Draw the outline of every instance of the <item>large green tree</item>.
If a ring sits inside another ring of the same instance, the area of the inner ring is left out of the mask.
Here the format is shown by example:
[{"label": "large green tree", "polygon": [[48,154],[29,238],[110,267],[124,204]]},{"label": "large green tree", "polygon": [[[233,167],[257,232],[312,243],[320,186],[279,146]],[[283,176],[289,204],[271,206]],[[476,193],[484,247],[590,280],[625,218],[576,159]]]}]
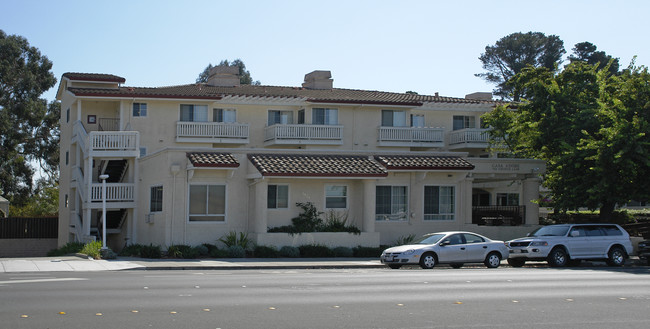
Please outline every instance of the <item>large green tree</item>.
[{"label": "large green tree", "polygon": [[543,159],[548,163],[543,183],[550,189],[556,210],[569,210],[581,208],[600,209],[601,217],[608,218],[617,204],[623,204],[631,200],[647,200],[650,196],[648,188],[650,172],[650,75],[645,67],[631,66],[621,74],[615,75],[611,74],[608,67],[602,70],[583,61],[574,61],[558,73],[548,69],[528,67],[514,77],[512,82],[526,95],[514,110],[503,105],[483,117],[485,123],[494,127],[492,133],[496,140],[502,141],[515,155]]},{"label": "large green tree", "polygon": [[568,57],[570,62],[583,61],[591,65],[598,65],[600,70],[607,67],[611,74],[617,74],[619,70],[619,62],[618,58],[614,58],[603,51],[597,51],[597,47],[593,44],[589,42],[583,42],[576,44],[572,50],[573,54]]},{"label": "large green tree", "polygon": [[510,80],[527,66],[544,67],[551,71],[555,71],[562,61],[562,56],[566,53],[563,42],[558,36],[552,35],[547,36],[540,32],[530,32],[524,33],[516,32],[499,39],[494,45],[485,46],[485,51],[479,58],[486,72],[475,75],[497,85],[494,94],[504,99],[518,101],[521,95],[521,91],[517,89],[517,85],[511,84]]},{"label": "large green tree", "polygon": [[29,45],[28,41],[20,36],[8,35],[0,29],[0,194],[6,197],[14,204],[23,205],[32,192],[34,169],[30,163],[39,162],[47,172],[54,172],[58,155],[58,133],[56,129],[59,110],[58,104],[49,104],[39,96],[55,85],[56,80],[51,70],[53,63],[36,48]]},{"label": "large green tree", "polygon": [[[250,73],[241,59],[236,59],[231,62],[227,60],[223,60],[216,66],[225,66],[238,67],[239,69],[240,84],[259,85],[261,84],[260,81],[253,81]],[[210,71],[214,66],[210,63],[199,75],[196,80],[196,83],[206,83],[208,80]]]}]

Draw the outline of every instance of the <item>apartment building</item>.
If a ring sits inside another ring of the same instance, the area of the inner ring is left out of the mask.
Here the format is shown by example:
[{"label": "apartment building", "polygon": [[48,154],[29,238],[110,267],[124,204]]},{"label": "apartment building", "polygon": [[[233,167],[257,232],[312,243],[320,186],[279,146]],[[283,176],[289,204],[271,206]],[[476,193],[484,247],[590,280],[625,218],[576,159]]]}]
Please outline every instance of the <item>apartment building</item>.
[{"label": "apartment building", "polygon": [[[448,230],[468,230],[503,239],[522,235],[538,224],[539,176],[546,168],[539,160],[500,158],[488,151],[487,129],[480,124],[480,116],[497,105],[489,93],[475,93],[462,98],[335,88],[330,71],[315,71],[305,75],[302,85],[290,87],[239,84],[238,68],[214,67],[207,82],[164,87],[127,87],[125,78],[110,74],[64,73],[56,96],[61,102],[61,151],[59,243],[100,239],[105,233],[107,245],[116,251],[131,243],[162,245],[213,243],[229,231],[246,232],[257,244],[278,246],[316,243],[334,246],[373,246],[389,244],[406,235]],[[298,203],[312,202],[320,211],[342,218],[362,231],[360,235],[343,233],[291,235],[267,232],[268,228],[287,225],[301,212]]]}]

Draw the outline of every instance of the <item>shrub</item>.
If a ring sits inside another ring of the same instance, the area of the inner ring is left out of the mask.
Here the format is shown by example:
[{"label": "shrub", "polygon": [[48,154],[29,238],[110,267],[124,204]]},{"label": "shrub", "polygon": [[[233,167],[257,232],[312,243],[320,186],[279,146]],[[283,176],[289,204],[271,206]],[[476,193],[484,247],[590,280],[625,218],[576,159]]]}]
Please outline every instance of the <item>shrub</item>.
[{"label": "shrub", "polygon": [[301,257],[313,258],[332,257],[334,256],[334,252],[329,248],[325,246],[321,245],[304,245],[299,247]]},{"label": "shrub", "polygon": [[95,259],[101,259],[101,255],[100,251],[102,247],[102,242],[100,241],[94,241],[88,243],[84,245],[80,252],[81,253],[89,256]]},{"label": "shrub", "polygon": [[188,245],[172,245],[168,247],[167,256],[171,258],[176,258],[193,259],[198,257],[199,253],[198,249],[195,248]]},{"label": "shrub", "polygon": [[320,230],[322,232],[346,232],[353,233],[359,235],[361,232],[359,228],[353,225],[346,225],[348,218],[348,214],[349,213],[345,212],[341,214],[331,209],[327,214],[324,222]]},{"label": "shrub", "polygon": [[228,250],[225,250],[221,249],[214,247],[216,248],[210,250],[209,254],[211,258],[225,258],[229,257],[229,253]]},{"label": "shrub", "polygon": [[213,250],[218,249],[218,247],[216,245],[212,244],[205,243],[203,244],[202,245],[207,248],[208,252],[208,254],[209,256],[211,252],[212,253]]},{"label": "shrub", "polygon": [[332,250],[334,254],[335,257],[353,257],[354,254],[352,248],[346,247],[337,247]]},{"label": "shrub", "polygon": [[281,257],[296,258],[300,257],[300,252],[299,248],[291,246],[283,246],[280,250],[279,252]]},{"label": "shrub", "polygon": [[147,258],[156,259],[161,257],[162,253],[160,246],[155,246],[152,244],[148,245],[150,246],[144,246],[144,245],[140,248],[140,252],[139,256],[143,258]]},{"label": "shrub", "polygon": [[273,246],[256,246],[253,253],[254,257],[265,258],[274,258],[279,256],[279,252],[277,248]]},{"label": "shrub", "polygon": [[100,249],[100,257],[103,259],[115,259],[117,258],[117,254],[109,248],[105,249]]},{"label": "shrub", "polygon": [[132,244],[125,247],[121,250],[119,254],[120,256],[133,257],[141,257],[141,252],[142,250],[145,246],[138,244]]},{"label": "shrub", "polygon": [[395,244],[398,245],[405,245],[413,243],[413,242],[415,239],[416,235],[415,234],[411,234],[409,235],[400,237],[396,240]]},{"label": "shrub", "polygon": [[268,228],[266,232],[271,232],[288,233],[292,235],[307,232],[347,232],[357,234],[361,233],[360,229],[352,225],[346,225],[347,219],[347,212],[340,214],[333,210],[329,211],[324,222],[321,217],[324,213],[317,210],[313,203],[309,202],[305,203],[297,203],[295,204],[303,210],[298,216],[299,217],[292,218],[292,225],[283,226],[272,228]]},{"label": "shrub", "polygon": [[235,231],[231,231],[217,240],[221,242],[227,247],[235,246],[239,246],[246,250],[252,250],[254,246],[253,241],[249,239],[247,233],[240,232],[239,234]]},{"label": "shrub", "polygon": [[246,256],[246,252],[244,248],[242,246],[238,245],[233,245],[228,247],[227,252],[228,250],[228,256],[232,258],[245,258]]},{"label": "shrub", "polygon": [[60,248],[51,250],[47,254],[47,256],[53,257],[58,256],[63,256],[68,254],[72,254],[79,253],[85,245],[83,243],[75,242],[69,242]]},{"label": "shrub", "polygon": [[194,247],[198,255],[204,257],[209,255],[209,250],[207,246],[203,245],[199,245]]},{"label": "shrub", "polygon": [[365,247],[359,246],[353,249],[354,257],[380,257],[383,250],[387,248],[386,246],[381,246],[377,248],[375,247]]}]

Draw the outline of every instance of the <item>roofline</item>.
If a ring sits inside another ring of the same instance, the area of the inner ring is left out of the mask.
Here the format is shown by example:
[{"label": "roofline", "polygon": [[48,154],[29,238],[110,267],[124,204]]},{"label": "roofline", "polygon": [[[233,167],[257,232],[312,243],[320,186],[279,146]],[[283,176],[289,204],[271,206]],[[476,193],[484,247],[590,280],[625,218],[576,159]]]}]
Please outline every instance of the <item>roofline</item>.
[{"label": "roofline", "polygon": [[129,99],[133,98],[148,99],[176,99],[181,100],[185,99],[214,100],[220,100],[224,97],[218,96],[200,96],[178,95],[156,95],[140,93],[125,93],[109,94],[98,92],[75,92],[69,89],[67,90],[77,97],[111,98],[122,98]]}]

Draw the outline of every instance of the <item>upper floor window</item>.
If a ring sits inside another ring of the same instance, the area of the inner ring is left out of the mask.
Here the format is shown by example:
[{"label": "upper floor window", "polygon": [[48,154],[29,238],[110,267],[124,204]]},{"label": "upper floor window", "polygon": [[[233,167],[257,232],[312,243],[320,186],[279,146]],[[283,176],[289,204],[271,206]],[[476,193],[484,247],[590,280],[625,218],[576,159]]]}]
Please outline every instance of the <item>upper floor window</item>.
[{"label": "upper floor window", "polygon": [[407,186],[376,186],[376,220],[382,220],[405,221],[408,217],[408,195]]},{"label": "upper floor window", "polygon": [[66,111],[66,122],[67,124],[70,120],[70,109],[69,107]]},{"label": "upper floor window", "polygon": [[180,121],[201,122],[208,122],[208,109],[207,105],[180,104]]},{"label": "upper floor window", "polygon": [[332,108],[314,108],[312,111],[312,124],[319,125],[338,125],[338,109]]},{"label": "upper floor window", "polygon": [[214,110],[213,108],[213,122],[231,123],[235,123],[236,121],[236,110],[234,109],[219,109],[215,108]]},{"label": "upper floor window", "polygon": [[476,128],[476,118],[473,116],[453,116],[453,130],[457,130],[469,128]]},{"label": "upper floor window", "polygon": [[455,190],[453,186],[425,186],[424,191],[424,220],[454,220],[455,208]]},{"label": "upper floor window", "polygon": [[147,104],[145,103],[133,103],[133,117],[146,117],[147,115]]},{"label": "upper floor window", "polygon": [[293,122],[293,111],[271,110],[269,111],[268,112],[268,126],[274,125],[277,124],[292,124]]},{"label": "upper floor window", "polygon": [[381,119],[381,126],[386,127],[404,127],[407,125],[406,120],[406,112],[397,110],[382,110]]},{"label": "upper floor window", "polygon": [[343,208],[343,209],[347,208],[347,186],[337,185],[329,185],[325,187],[325,208],[330,209],[338,209]]},{"label": "upper floor window", "polygon": [[425,120],[424,115],[411,115],[411,126],[414,127],[425,127]]},{"label": "upper floor window", "polygon": [[152,186],[150,190],[150,212],[160,212],[162,211],[163,199],[163,187],[161,186]]}]

